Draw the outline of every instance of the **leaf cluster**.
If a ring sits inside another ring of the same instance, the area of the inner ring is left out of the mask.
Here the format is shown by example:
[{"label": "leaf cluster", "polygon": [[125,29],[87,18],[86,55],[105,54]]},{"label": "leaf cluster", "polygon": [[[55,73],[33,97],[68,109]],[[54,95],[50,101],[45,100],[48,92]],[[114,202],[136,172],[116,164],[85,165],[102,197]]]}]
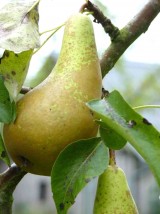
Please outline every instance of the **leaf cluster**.
[{"label": "leaf cluster", "polygon": [[160,134],[148,120],[136,112],[123,98],[118,91],[112,91],[106,98],[99,100],[93,100],[87,103],[87,106],[92,110],[95,115],[96,121],[99,125],[100,137],[79,141],[70,145],[61,152],[54,165],[52,171],[52,177],[51,175],[53,197],[55,201],[58,213],[62,213],[65,214],[74,201],[77,195],[86,184],[87,183],[96,176],[99,176],[107,168],[109,161],[109,149],[119,150],[123,148],[127,143],[131,144],[144,159],[149,166],[158,182],[160,185],[160,170],[159,166],[160,158]]}]

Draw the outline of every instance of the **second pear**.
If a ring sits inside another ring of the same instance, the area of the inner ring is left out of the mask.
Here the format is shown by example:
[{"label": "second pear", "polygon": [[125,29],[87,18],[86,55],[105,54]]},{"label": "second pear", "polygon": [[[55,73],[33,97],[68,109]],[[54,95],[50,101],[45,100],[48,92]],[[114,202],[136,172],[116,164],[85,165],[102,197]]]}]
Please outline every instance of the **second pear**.
[{"label": "second pear", "polygon": [[97,191],[94,206],[94,214],[138,214],[138,211],[135,202],[133,198],[124,173],[123,170],[115,165],[109,165],[108,167],[103,174],[99,176]]}]

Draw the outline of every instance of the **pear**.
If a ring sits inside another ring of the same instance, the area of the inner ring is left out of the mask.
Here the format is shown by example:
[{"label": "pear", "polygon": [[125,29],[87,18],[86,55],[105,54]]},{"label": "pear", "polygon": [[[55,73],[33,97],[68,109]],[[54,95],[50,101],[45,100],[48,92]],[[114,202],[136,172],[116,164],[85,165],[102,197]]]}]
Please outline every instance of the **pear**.
[{"label": "pear", "polygon": [[115,165],[109,165],[107,169],[105,170],[103,174],[101,174],[98,180],[98,184],[97,189],[94,206],[94,214],[138,214],[138,211],[135,202],[133,198],[127,182],[125,174],[123,170]]},{"label": "pear", "polygon": [[21,98],[17,103],[17,117],[14,123],[10,124],[5,124],[3,130],[5,145],[10,155],[15,163],[26,171],[34,174],[45,175],[50,175],[53,164],[60,152],[69,144],[77,140],[90,138],[96,136],[98,129],[98,127],[94,119],[93,113],[89,110],[85,103],[92,99],[98,99],[101,97],[102,83],[101,71],[96,46],[93,25],[89,17],[84,14],[78,13],[71,16],[67,21],[65,26],[61,49],[59,57],[55,66],[50,74],[43,82]]}]

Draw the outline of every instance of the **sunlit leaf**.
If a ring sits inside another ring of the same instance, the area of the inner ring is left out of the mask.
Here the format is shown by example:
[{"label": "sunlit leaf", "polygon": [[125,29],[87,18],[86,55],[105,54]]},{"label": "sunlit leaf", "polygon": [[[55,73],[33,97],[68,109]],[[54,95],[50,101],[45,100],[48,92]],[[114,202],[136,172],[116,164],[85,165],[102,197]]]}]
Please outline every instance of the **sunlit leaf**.
[{"label": "sunlit leaf", "polygon": [[10,96],[14,99],[16,99],[17,96],[21,89],[27,74],[28,69],[30,60],[32,55],[32,50],[25,51],[18,54],[15,54],[14,52],[6,50],[0,60],[0,74],[3,75],[4,79],[5,86],[6,86],[9,92]]},{"label": "sunlit leaf", "polygon": [[16,116],[16,109],[15,102],[10,100],[9,92],[8,91],[4,84],[4,80],[2,76],[0,74],[0,122],[6,123],[10,123],[10,122],[14,121],[14,120]]},{"label": "sunlit leaf", "polygon": [[0,135],[0,159],[4,161],[9,167],[10,165],[10,160],[6,151],[3,141],[1,134]]},{"label": "sunlit leaf", "polygon": [[131,144],[145,160],[150,167],[160,186],[160,134],[148,120],[137,113],[128,105],[121,95],[117,91],[113,91],[106,99],[100,100],[95,100],[91,101],[87,104],[90,109],[95,112],[98,118],[99,118],[111,128],[119,134]]},{"label": "sunlit leaf", "polygon": [[32,7],[37,4],[36,3],[40,2],[37,0],[29,0],[25,1],[19,0],[15,0],[13,1],[11,0],[3,6],[0,10],[0,47],[4,49],[16,52],[16,53],[32,49],[39,47],[39,41],[38,20],[38,14],[37,7]]},{"label": "sunlit leaf", "polygon": [[89,181],[95,177],[103,173],[106,168],[108,164],[108,150],[106,146],[101,142],[101,138],[93,138],[91,139],[78,141],[66,147],[66,149],[60,154],[53,167],[51,176],[52,182],[52,188],[53,196],[57,209],[57,214],[66,214],[69,208],[75,201],[76,196]]}]

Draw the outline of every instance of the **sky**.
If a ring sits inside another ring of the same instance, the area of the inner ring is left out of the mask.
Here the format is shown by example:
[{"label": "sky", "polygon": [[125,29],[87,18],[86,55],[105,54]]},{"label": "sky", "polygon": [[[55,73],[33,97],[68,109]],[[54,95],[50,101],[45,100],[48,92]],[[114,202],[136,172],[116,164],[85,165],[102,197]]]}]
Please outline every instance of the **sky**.
[{"label": "sky", "polygon": [[[125,52],[123,55],[126,60],[137,62],[156,64],[159,64],[160,60],[160,28],[158,28],[160,21],[160,15],[158,15],[152,23],[146,33],[141,35]],[[80,6],[85,3],[85,0],[40,0],[39,10],[40,16],[39,27],[40,33],[54,28],[62,24],[67,20],[69,16],[79,11]],[[107,9],[106,16],[111,19],[114,25],[116,25],[120,29],[124,27],[140,10],[149,0],[112,0],[101,0],[101,2]],[[45,56],[46,56],[53,52],[58,54],[60,50],[61,46],[62,39],[63,33],[63,28],[56,33],[55,33],[52,39],[36,54],[34,56],[31,62],[30,67],[29,73],[32,77],[33,69],[35,74],[41,66],[41,62],[45,61]],[[98,52],[100,57],[110,44],[110,39],[108,35],[104,31],[100,24],[93,23],[95,31],[95,35]],[[0,7],[5,3],[12,0],[0,0]],[[47,34],[43,34],[42,41],[49,35]],[[18,0],[22,2],[26,0],[24,0]],[[101,5],[97,5],[97,6],[101,7]]]},{"label": "sky", "polygon": [[[124,55],[127,60],[139,62],[156,63],[160,63],[160,53],[159,55],[160,47],[160,27],[159,32],[157,27],[160,22],[160,14],[152,23],[147,32],[138,38],[127,50]],[[41,17],[40,20],[40,30],[41,32],[46,30],[51,29],[60,25],[71,15],[79,10],[80,6],[86,1],[82,0],[66,0],[68,1],[60,0],[41,0],[40,7],[40,13]],[[106,14],[119,29],[125,26],[137,13],[148,1],[146,0],[137,1],[129,0],[100,0],[107,8],[110,14]],[[101,26],[97,24],[94,24],[97,48],[101,54],[104,50],[108,47],[110,43],[109,37],[105,34]],[[62,33],[55,33],[56,44],[53,45],[53,49],[59,50],[61,43]]]}]

